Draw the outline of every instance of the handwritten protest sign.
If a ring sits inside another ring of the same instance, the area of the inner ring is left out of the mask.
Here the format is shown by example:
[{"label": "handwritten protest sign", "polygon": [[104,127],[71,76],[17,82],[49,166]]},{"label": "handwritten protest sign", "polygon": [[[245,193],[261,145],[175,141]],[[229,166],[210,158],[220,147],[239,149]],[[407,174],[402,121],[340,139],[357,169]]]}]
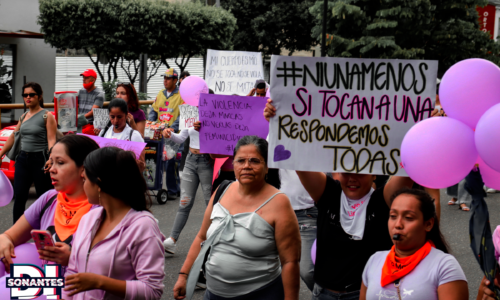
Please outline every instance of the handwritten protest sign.
[{"label": "handwritten protest sign", "polygon": [[185,104],[183,105],[179,105],[180,116],[179,123],[179,130],[187,129],[188,128],[193,127],[195,122],[199,120],[199,118],[198,107]]},{"label": "handwritten protest sign", "polygon": [[257,135],[263,138],[267,137],[269,130],[269,125],[263,116],[263,110],[266,104],[267,99],[260,97],[227,96],[210,94],[203,94],[200,96],[199,113],[201,123],[200,136],[200,152],[205,153],[228,155],[232,155],[234,148],[241,137],[248,135]]},{"label": "handwritten protest sign", "polygon": [[97,136],[88,135],[84,134],[80,134],[88,137],[94,140],[101,148],[106,147],[116,147],[127,151],[131,151],[135,153],[137,158],[138,160],[140,156],[146,145],[146,143],[137,142],[120,140],[114,139],[110,139]]},{"label": "handwritten protest sign", "polygon": [[213,90],[216,94],[231,95],[235,94],[245,96],[252,90],[257,79],[264,79],[262,56],[260,52],[228,51],[220,51],[208,49],[207,54],[207,62],[205,76],[205,80],[209,88]]},{"label": "handwritten protest sign", "polygon": [[434,106],[438,61],[328,58],[309,58],[273,56],[271,62],[271,97],[277,109],[277,114],[270,122],[269,167],[305,171],[346,172],[407,176],[401,165],[400,147],[405,134],[415,123],[430,116]]},{"label": "handwritten protest sign", "polygon": [[94,108],[93,111],[93,117],[94,119],[93,124],[95,128],[103,129],[105,128],[109,121],[109,113],[108,109],[104,109]]}]

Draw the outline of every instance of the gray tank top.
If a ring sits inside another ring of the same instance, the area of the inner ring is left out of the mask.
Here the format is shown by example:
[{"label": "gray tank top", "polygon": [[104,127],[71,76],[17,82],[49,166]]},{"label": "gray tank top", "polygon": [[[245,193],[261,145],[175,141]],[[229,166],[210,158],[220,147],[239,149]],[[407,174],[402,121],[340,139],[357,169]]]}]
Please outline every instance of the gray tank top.
[{"label": "gray tank top", "polygon": [[[247,294],[262,287],[276,279],[281,273],[281,265],[275,239],[274,228],[256,212],[281,192],[274,195],[253,212],[241,213],[232,216],[219,202],[214,206],[211,217],[212,223],[207,232],[207,241],[213,239],[211,250],[206,265],[207,288],[215,295],[231,298]],[[220,199],[222,199],[227,189],[226,189]]]},{"label": "gray tank top", "polygon": [[47,151],[48,147],[46,126],[44,117],[47,112],[46,110],[42,110],[37,113],[27,120],[22,122],[20,129],[21,137],[21,150],[28,152],[38,152]]}]

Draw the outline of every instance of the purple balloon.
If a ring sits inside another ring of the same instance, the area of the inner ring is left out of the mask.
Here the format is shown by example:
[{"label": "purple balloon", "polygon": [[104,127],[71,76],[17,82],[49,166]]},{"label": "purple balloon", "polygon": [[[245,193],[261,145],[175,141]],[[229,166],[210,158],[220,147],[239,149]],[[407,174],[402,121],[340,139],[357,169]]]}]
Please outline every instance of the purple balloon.
[{"label": "purple balloon", "polygon": [[500,68],[491,62],[483,59],[474,58],[461,61],[452,66],[445,74],[441,81],[439,91],[440,101],[444,110],[449,117],[456,119],[475,129],[478,122],[482,115],[489,109],[500,102]]},{"label": "purple balloon", "polygon": [[495,171],[500,172],[500,128],[499,124],[500,116],[500,104],[497,104],[484,113],[477,125],[475,132],[475,145],[480,156],[487,165]]},{"label": "purple balloon", "polygon": [[415,125],[408,131],[403,140],[401,147],[401,158],[403,166],[407,173],[414,181],[423,186],[435,189],[445,188],[453,185],[457,183],[467,176],[474,166],[478,156],[474,143],[474,133],[472,129],[463,123],[452,118],[440,117],[434,117],[420,122]]},{"label": "purple balloon", "polygon": [[198,106],[200,96],[201,92],[207,94],[209,91],[208,87],[205,81],[200,77],[194,75],[185,78],[182,82],[179,91],[182,98],[185,103],[194,106]]},{"label": "purple balloon", "polygon": [[315,264],[316,258],[316,251],[317,243],[317,239],[316,239],[313,244],[311,250],[311,257],[313,264]]},{"label": "purple balloon", "polygon": [[492,188],[498,190],[500,190],[500,172],[498,172],[492,169],[482,160],[480,156],[479,157],[477,163],[479,166],[480,172],[484,183],[487,187]]},{"label": "purple balloon", "polygon": [[31,243],[26,243],[17,246],[14,251],[16,256],[17,257],[12,259],[15,264],[21,264],[19,263],[27,264],[31,264],[36,265],[43,268],[43,263],[41,259],[39,258],[39,254],[37,251],[35,244]]},{"label": "purple balloon", "polygon": [[0,192],[1,190],[0,197],[0,207],[8,205],[11,201],[13,197],[13,188],[11,183],[7,176],[5,175],[3,171],[0,170]]}]

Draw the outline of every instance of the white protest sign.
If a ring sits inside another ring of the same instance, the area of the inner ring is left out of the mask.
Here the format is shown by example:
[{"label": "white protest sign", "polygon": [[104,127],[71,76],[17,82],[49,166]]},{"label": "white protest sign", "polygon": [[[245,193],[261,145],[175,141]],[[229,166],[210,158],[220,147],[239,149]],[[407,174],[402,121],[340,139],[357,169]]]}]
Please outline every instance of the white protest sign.
[{"label": "white protest sign", "polygon": [[188,128],[193,127],[195,122],[199,120],[199,118],[198,107],[189,105],[188,104],[178,105],[180,113],[179,126],[179,130],[187,129]]},{"label": "white protest sign", "polygon": [[104,129],[108,123],[110,119],[109,118],[109,113],[108,109],[104,109],[94,108],[93,111],[93,117],[94,119],[93,124],[95,128]]},{"label": "white protest sign", "polygon": [[205,80],[209,88],[213,90],[216,94],[227,95],[232,95],[236,94],[242,96],[246,96],[254,87],[256,80],[264,78],[263,64],[261,52],[229,51],[221,51],[208,49],[207,54],[207,59],[205,76]]},{"label": "white protest sign", "polygon": [[347,172],[371,174],[407,176],[401,163],[400,152],[401,143],[407,131],[417,122],[430,117],[435,103],[438,61],[372,59],[314,58],[279,56],[272,56],[271,65],[271,98],[277,110],[276,116],[270,120],[269,151],[269,167],[293,170],[333,172]]}]

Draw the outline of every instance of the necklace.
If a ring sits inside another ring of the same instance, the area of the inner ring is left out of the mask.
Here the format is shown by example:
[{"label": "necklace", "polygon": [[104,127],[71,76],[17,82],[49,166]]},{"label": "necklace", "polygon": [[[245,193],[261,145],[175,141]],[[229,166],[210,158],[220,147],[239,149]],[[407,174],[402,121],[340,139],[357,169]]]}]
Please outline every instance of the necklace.
[{"label": "necklace", "polygon": [[400,286],[402,281],[404,280],[401,279],[399,279],[394,282],[394,286],[395,286],[397,290],[398,298],[400,300],[402,300],[400,292],[400,288],[399,288]]}]

